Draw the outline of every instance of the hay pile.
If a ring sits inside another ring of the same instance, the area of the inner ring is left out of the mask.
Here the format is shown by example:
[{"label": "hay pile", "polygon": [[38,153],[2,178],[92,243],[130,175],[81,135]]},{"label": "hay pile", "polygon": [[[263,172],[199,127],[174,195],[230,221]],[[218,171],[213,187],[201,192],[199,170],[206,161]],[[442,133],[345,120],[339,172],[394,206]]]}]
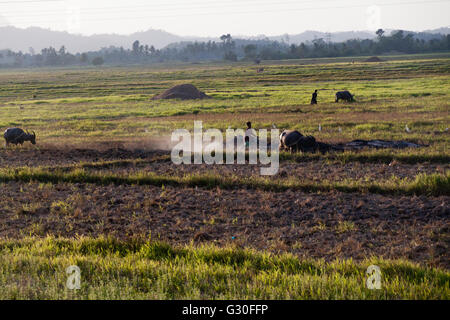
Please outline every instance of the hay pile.
[{"label": "hay pile", "polygon": [[376,56],[372,56],[374,57],[371,57],[365,60],[365,62],[381,62],[385,61]]},{"label": "hay pile", "polygon": [[153,97],[152,100],[167,99],[180,99],[184,100],[191,99],[197,99],[210,98],[203,92],[198,90],[194,85],[190,84],[180,84],[182,85],[177,85],[165,91],[164,92]]}]

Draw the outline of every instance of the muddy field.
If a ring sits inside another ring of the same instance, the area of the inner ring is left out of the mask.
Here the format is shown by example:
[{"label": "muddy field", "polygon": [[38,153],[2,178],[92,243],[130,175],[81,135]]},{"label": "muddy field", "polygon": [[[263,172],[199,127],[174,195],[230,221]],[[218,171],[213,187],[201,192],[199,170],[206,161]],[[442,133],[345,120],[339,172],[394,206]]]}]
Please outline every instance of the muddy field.
[{"label": "muddy field", "polygon": [[[449,231],[450,197],[408,196],[391,196],[366,193],[306,193],[294,191],[274,192],[236,188],[231,190],[123,185],[54,184],[9,182],[1,184],[2,196],[0,202],[0,238],[21,238],[31,235],[44,236],[48,234],[67,237],[108,235],[120,238],[147,237],[176,244],[194,242],[212,242],[222,245],[230,243],[278,252],[291,252],[302,257],[333,259],[337,257],[361,259],[375,255],[387,258],[404,258],[433,266],[450,267],[448,251]],[[26,149],[19,152],[1,151],[2,166],[47,166],[50,170],[83,162],[91,162],[139,159],[139,162],[126,162],[103,164],[99,167],[87,167],[86,170],[127,175],[139,172],[155,172],[160,174],[180,176],[196,173],[222,175],[259,176],[259,167],[246,165],[172,165],[167,151],[135,151],[119,148],[100,150],[67,148],[59,151],[52,149]],[[424,163],[412,164],[390,163],[334,163],[321,160],[297,163],[285,161],[280,164],[280,177],[317,181],[324,179],[339,181],[347,179],[378,180],[391,177],[413,178],[419,173],[445,172],[449,165]]]}]

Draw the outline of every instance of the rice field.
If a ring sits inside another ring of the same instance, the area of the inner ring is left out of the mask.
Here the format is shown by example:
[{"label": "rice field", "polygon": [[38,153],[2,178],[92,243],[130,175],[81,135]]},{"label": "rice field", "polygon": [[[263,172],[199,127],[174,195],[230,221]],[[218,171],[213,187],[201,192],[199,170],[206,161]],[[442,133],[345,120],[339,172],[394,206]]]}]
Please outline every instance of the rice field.
[{"label": "rice field", "polygon": [[[0,149],[0,299],[439,299],[448,300],[450,296],[449,222],[450,206],[450,55],[390,56],[385,62],[367,63],[360,59],[324,59],[263,62],[260,67],[246,63],[184,64],[135,67],[64,68],[0,71],[0,128],[20,127],[37,132],[37,144]],[[170,156],[170,135],[175,128],[193,130],[194,121],[202,120],[204,129],[245,128],[246,121],[251,121],[255,129],[295,129],[322,142],[334,144],[359,139],[403,140],[422,144],[420,148],[394,149],[373,149],[320,153],[280,153],[280,168],[275,176],[260,176],[259,165],[216,165],[172,164]],[[176,84],[191,83],[212,98],[202,100],[150,100],[153,96]],[[367,267],[377,264],[381,271],[381,289],[372,290],[367,287]],[[81,272],[81,289],[68,290],[66,267],[77,265]],[[355,102],[334,102],[334,93],[346,89],[355,95]],[[309,105],[311,94],[318,88],[318,105]]]}]

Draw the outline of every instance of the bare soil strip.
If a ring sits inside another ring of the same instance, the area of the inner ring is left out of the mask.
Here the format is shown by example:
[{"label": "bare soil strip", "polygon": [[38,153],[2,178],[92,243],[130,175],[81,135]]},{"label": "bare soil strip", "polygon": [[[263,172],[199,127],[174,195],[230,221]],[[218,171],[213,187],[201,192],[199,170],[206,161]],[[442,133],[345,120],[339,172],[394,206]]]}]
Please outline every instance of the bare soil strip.
[{"label": "bare soil strip", "polygon": [[448,255],[450,196],[430,197],[423,196],[397,197],[369,194],[349,194],[337,192],[306,194],[302,192],[289,190],[283,193],[261,191],[184,188],[126,185],[59,184],[49,185],[30,183],[9,182],[1,185],[0,212],[0,237],[22,238],[31,235],[44,236],[48,234],[57,236],[72,237],[80,235],[94,236],[109,235],[123,239],[142,236],[175,244],[208,241],[221,245],[230,243],[278,252],[291,252],[302,257],[313,257],[331,260],[337,257],[360,259],[374,255],[390,258],[405,258],[425,264],[450,268],[450,260]]}]

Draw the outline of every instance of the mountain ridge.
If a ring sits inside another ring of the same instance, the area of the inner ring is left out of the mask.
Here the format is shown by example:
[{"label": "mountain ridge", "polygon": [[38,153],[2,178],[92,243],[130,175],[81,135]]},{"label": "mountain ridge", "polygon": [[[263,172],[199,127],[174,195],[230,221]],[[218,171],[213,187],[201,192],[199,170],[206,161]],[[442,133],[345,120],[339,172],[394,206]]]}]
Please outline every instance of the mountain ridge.
[{"label": "mountain ridge", "polygon": [[[88,36],[79,34],[73,34],[66,31],[57,31],[36,27],[31,27],[24,29],[11,26],[0,27],[0,50],[9,49],[14,51],[31,52],[29,51],[39,52],[40,50],[51,46],[57,49],[64,45],[66,50],[73,53],[79,52],[94,51],[110,46],[130,48],[135,40],[139,40],[141,44],[145,44],[152,45],[156,48],[162,48],[173,43],[185,41],[220,41],[219,36],[214,37],[179,36],[162,30],[150,29],[133,33],[128,35],[110,34],[96,34]],[[302,42],[311,41],[315,39],[322,38],[327,41],[340,42],[352,39],[371,39],[376,37],[375,33],[367,31],[345,31],[329,33],[311,30],[307,30],[301,33],[272,36],[259,35],[255,36],[238,35],[234,38],[254,40],[259,39],[266,39],[298,44]],[[412,32],[416,37],[428,39],[440,35],[446,35],[450,33],[450,27],[444,27],[436,29],[419,32]],[[386,30],[388,35],[391,30]],[[404,31],[409,33],[412,31]]]}]

